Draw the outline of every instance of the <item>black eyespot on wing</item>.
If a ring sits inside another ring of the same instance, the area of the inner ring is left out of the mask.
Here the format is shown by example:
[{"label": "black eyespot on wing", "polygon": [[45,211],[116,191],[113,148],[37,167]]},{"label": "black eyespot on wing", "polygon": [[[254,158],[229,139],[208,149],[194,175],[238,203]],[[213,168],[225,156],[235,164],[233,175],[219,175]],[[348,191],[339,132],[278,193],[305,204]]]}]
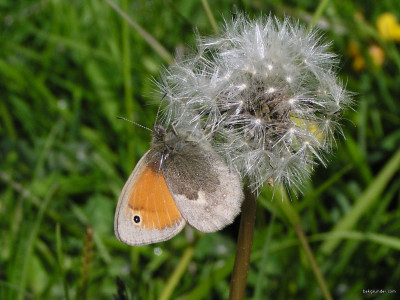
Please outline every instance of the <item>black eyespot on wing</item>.
[{"label": "black eyespot on wing", "polygon": [[142,221],[141,220],[140,216],[136,215],[133,217],[133,221],[137,224],[138,224]]}]

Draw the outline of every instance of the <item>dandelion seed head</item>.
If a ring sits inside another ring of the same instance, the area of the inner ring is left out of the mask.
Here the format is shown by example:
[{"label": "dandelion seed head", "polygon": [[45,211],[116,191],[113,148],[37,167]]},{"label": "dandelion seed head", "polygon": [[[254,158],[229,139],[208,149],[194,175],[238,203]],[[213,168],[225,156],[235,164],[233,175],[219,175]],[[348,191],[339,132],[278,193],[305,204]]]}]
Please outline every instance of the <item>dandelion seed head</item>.
[{"label": "dandelion seed head", "polygon": [[248,181],[255,191],[267,181],[285,185],[299,191],[317,163],[326,164],[325,157],[335,143],[335,130],[341,133],[339,124],[340,112],[351,104],[351,96],[337,77],[335,70],[338,62],[335,55],[328,51],[329,43],[322,42],[321,36],[315,31],[310,32],[303,26],[287,17],[282,21],[270,16],[251,21],[245,16],[241,15],[231,22],[226,22],[222,35],[212,38],[198,38],[198,53],[179,62],[165,71],[158,85],[166,100],[166,106],[163,112],[164,123],[184,124],[191,130],[202,130],[220,155],[244,177],[248,177]]}]

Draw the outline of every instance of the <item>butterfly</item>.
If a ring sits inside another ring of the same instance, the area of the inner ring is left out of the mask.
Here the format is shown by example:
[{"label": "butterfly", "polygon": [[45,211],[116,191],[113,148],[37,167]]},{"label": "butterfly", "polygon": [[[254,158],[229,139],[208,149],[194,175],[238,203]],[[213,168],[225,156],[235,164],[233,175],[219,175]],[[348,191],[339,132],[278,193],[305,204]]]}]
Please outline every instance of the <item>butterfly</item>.
[{"label": "butterfly", "polygon": [[239,174],[233,169],[228,166],[205,139],[191,139],[191,134],[180,131],[173,127],[167,130],[162,125],[155,125],[153,132],[153,139],[150,148],[140,160],[135,167],[124,186],[118,201],[115,215],[114,226],[115,234],[120,241],[129,245],[136,246],[144,245],[168,240],[179,233],[187,223],[201,232],[215,232],[232,223],[239,213],[243,199],[242,183]]}]

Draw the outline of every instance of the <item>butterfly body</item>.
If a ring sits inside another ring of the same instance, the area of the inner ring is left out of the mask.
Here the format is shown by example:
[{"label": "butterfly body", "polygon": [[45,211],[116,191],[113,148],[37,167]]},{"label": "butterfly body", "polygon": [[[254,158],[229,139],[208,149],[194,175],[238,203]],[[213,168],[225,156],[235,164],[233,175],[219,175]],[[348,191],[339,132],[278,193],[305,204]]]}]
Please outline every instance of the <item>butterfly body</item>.
[{"label": "butterfly body", "polygon": [[116,212],[114,226],[116,236],[123,242],[130,245],[143,245],[167,240],[180,232],[186,223],[203,232],[214,232],[233,222],[235,216],[239,213],[243,195],[240,178],[236,171],[230,169],[205,141],[200,142],[189,139],[189,134],[178,132],[174,129],[166,130],[161,126],[156,126],[153,132],[153,139],[151,148],[142,158],[134,169],[124,187],[120,196]]}]

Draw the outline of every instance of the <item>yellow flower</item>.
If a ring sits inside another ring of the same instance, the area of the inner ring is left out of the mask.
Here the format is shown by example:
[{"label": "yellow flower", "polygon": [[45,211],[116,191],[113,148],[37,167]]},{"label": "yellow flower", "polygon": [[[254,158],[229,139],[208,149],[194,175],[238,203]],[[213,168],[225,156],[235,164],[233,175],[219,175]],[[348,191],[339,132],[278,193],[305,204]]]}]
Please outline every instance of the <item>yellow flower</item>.
[{"label": "yellow flower", "polygon": [[396,41],[400,41],[400,25],[397,20],[396,16],[391,13],[383,13],[378,17],[377,24],[377,28],[379,33],[383,39]]},{"label": "yellow flower", "polygon": [[353,57],[353,59],[352,66],[355,71],[360,71],[364,69],[365,65],[365,60],[362,55],[360,51],[359,45],[356,41],[352,40],[351,39],[348,46],[348,50],[351,57]]},{"label": "yellow flower", "polygon": [[355,55],[352,65],[354,70],[356,71],[360,71],[364,69],[365,67],[365,59],[360,55],[356,56]]},{"label": "yellow flower", "polygon": [[385,53],[383,49],[377,45],[376,44],[372,44],[368,49],[369,55],[370,55],[375,66],[382,66],[384,62],[385,58]]},{"label": "yellow flower", "polygon": [[[363,70],[365,68],[366,64],[365,58],[363,56],[360,50],[360,46],[359,45],[356,41],[352,40],[350,40],[348,47],[348,51],[350,56],[353,58],[352,66],[354,70],[358,72]],[[368,53],[372,61],[374,66],[379,67],[383,65],[385,58],[385,53],[383,49],[377,45],[376,44],[372,44],[368,46]]]},{"label": "yellow flower", "polygon": [[318,141],[322,143],[325,136],[323,132],[318,125],[318,123],[314,121],[310,120],[305,120],[294,116],[289,117],[294,121],[299,128],[302,128],[308,130]]}]

